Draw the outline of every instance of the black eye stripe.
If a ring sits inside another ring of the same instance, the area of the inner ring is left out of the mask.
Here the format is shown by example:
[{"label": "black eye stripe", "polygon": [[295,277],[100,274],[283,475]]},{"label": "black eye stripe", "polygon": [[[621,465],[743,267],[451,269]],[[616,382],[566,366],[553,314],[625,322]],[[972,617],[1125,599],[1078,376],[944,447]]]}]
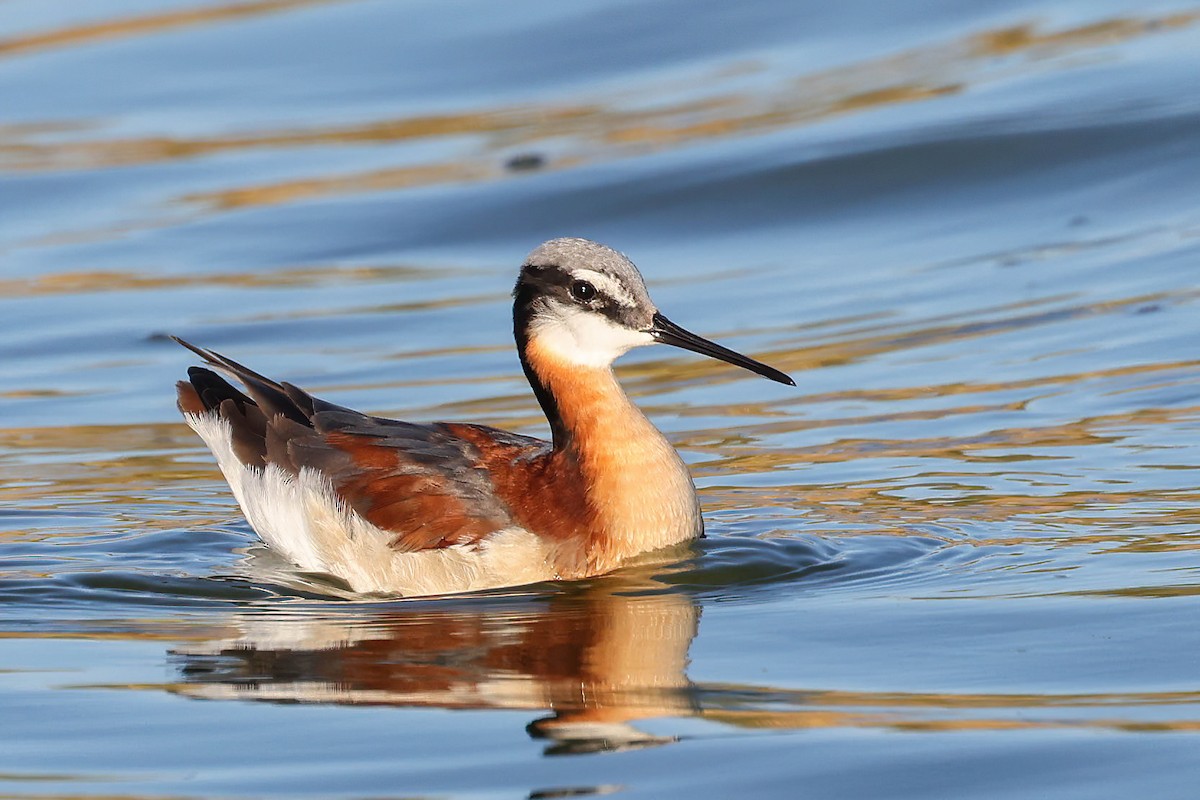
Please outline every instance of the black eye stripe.
[{"label": "black eye stripe", "polygon": [[576,278],[572,272],[556,264],[531,264],[524,264],[520,281],[531,287],[535,287],[539,294],[568,299],[593,311],[599,311],[611,315],[619,309],[626,308],[618,300],[600,289],[595,283],[583,278]]}]

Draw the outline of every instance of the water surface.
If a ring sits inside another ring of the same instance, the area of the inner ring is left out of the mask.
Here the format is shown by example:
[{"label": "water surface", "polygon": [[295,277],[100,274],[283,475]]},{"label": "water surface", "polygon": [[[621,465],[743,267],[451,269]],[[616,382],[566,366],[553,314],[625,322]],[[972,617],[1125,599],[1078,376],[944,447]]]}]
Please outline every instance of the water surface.
[{"label": "water surface", "polygon": [[[1200,780],[1200,436],[1200,7],[1171,2],[743,3],[704,11],[688,3],[452,4],[314,0],[5,1],[0,6],[0,696],[0,793],[7,797],[742,797],[1191,797]],[[172,387],[192,358],[165,337],[176,333],[343,404],[409,419],[475,420],[542,436],[546,429],[510,345],[509,292],[522,256],[545,237],[591,236],[630,253],[672,319],[791,372],[796,390],[676,350],[645,349],[622,360],[620,378],[694,468],[710,536],[670,566],[639,566],[596,580],[441,599],[352,598],[259,547],[203,446],[176,418]]]}]

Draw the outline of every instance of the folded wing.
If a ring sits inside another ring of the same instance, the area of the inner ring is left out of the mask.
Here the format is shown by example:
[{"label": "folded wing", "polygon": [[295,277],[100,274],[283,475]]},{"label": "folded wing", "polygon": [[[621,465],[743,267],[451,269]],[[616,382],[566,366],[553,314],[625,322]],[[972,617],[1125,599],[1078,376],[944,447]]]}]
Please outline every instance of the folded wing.
[{"label": "folded wing", "polygon": [[[498,497],[478,446],[454,434],[449,425],[409,423],[370,416],[319,399],[290,384],[273,381],[221,355],[176,339],[212,366],[237,378],[246,388],[245,394],[213,371],[202,367],[190,367],[188,381],[177,384],[180,410],[194,415],[217,414],[230,425],[234,452],[243,465],[260,470],[272,464],[292,476],[309,469],[322,474],[344,505],[377,527],[395,534],[392,545],[397,551],[408,552],[475,544],[490,534],[515,525],[510,508]],[[504,434],[503,446],[516,452],[534,454],[549,446],[536,439]]]}]

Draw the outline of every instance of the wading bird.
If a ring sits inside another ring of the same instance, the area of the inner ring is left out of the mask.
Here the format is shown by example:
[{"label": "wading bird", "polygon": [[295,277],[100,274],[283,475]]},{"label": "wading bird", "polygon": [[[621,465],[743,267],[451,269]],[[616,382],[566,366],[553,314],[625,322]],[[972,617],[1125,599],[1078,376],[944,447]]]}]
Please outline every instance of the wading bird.
[{"label": "wading bird", "polygon": [[467,423],[418,424],[374,417],[318,399],[288,383],[271,380],[219,354],[176,339],[211,365],[241,381],[245,394],[209,369],[194,366],[177,386],[180,412],[213,452],[246,518],[262,540],[304,570],[335,575],[357,592],[415,595],[454,593],[549,580],[577,579],[609,572],[635,556],[697,538],[704,532],[700,508],[690,473],[676,451],[623,392],[611,370],[612,361],[633,347],[662,342],[719,359],[793,386],[786,374],[680,328],[658,312],[635,265],[622,254],[585,239],[563,238],[542,243],[525,260],[514,291],[514,330],[520,362],[551,427],[552,442]]}]

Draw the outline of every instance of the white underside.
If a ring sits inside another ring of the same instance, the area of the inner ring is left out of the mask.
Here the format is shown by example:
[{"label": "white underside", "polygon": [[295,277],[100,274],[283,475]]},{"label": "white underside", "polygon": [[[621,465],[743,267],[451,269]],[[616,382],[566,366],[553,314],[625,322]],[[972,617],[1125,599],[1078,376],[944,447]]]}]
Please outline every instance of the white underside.
[{"label": "white underside", "polygon": [[305,571],[329,573],[345,581],[355,592],[395,594],[408,596],[455,593],[532,583],[556,578],[541,540],[519,526],[496,531],[478,544],[410,553],[397,552],[389,544],[397,535],[374,526],[339,501],[327,479],[316,471],[305,469],[296,477],[273,465],[254,470],[240,463],[232,448],[230,424],[213,414],[198,415],[184,414],[185,420],[210,447],[247,520],[262,540]]}]

